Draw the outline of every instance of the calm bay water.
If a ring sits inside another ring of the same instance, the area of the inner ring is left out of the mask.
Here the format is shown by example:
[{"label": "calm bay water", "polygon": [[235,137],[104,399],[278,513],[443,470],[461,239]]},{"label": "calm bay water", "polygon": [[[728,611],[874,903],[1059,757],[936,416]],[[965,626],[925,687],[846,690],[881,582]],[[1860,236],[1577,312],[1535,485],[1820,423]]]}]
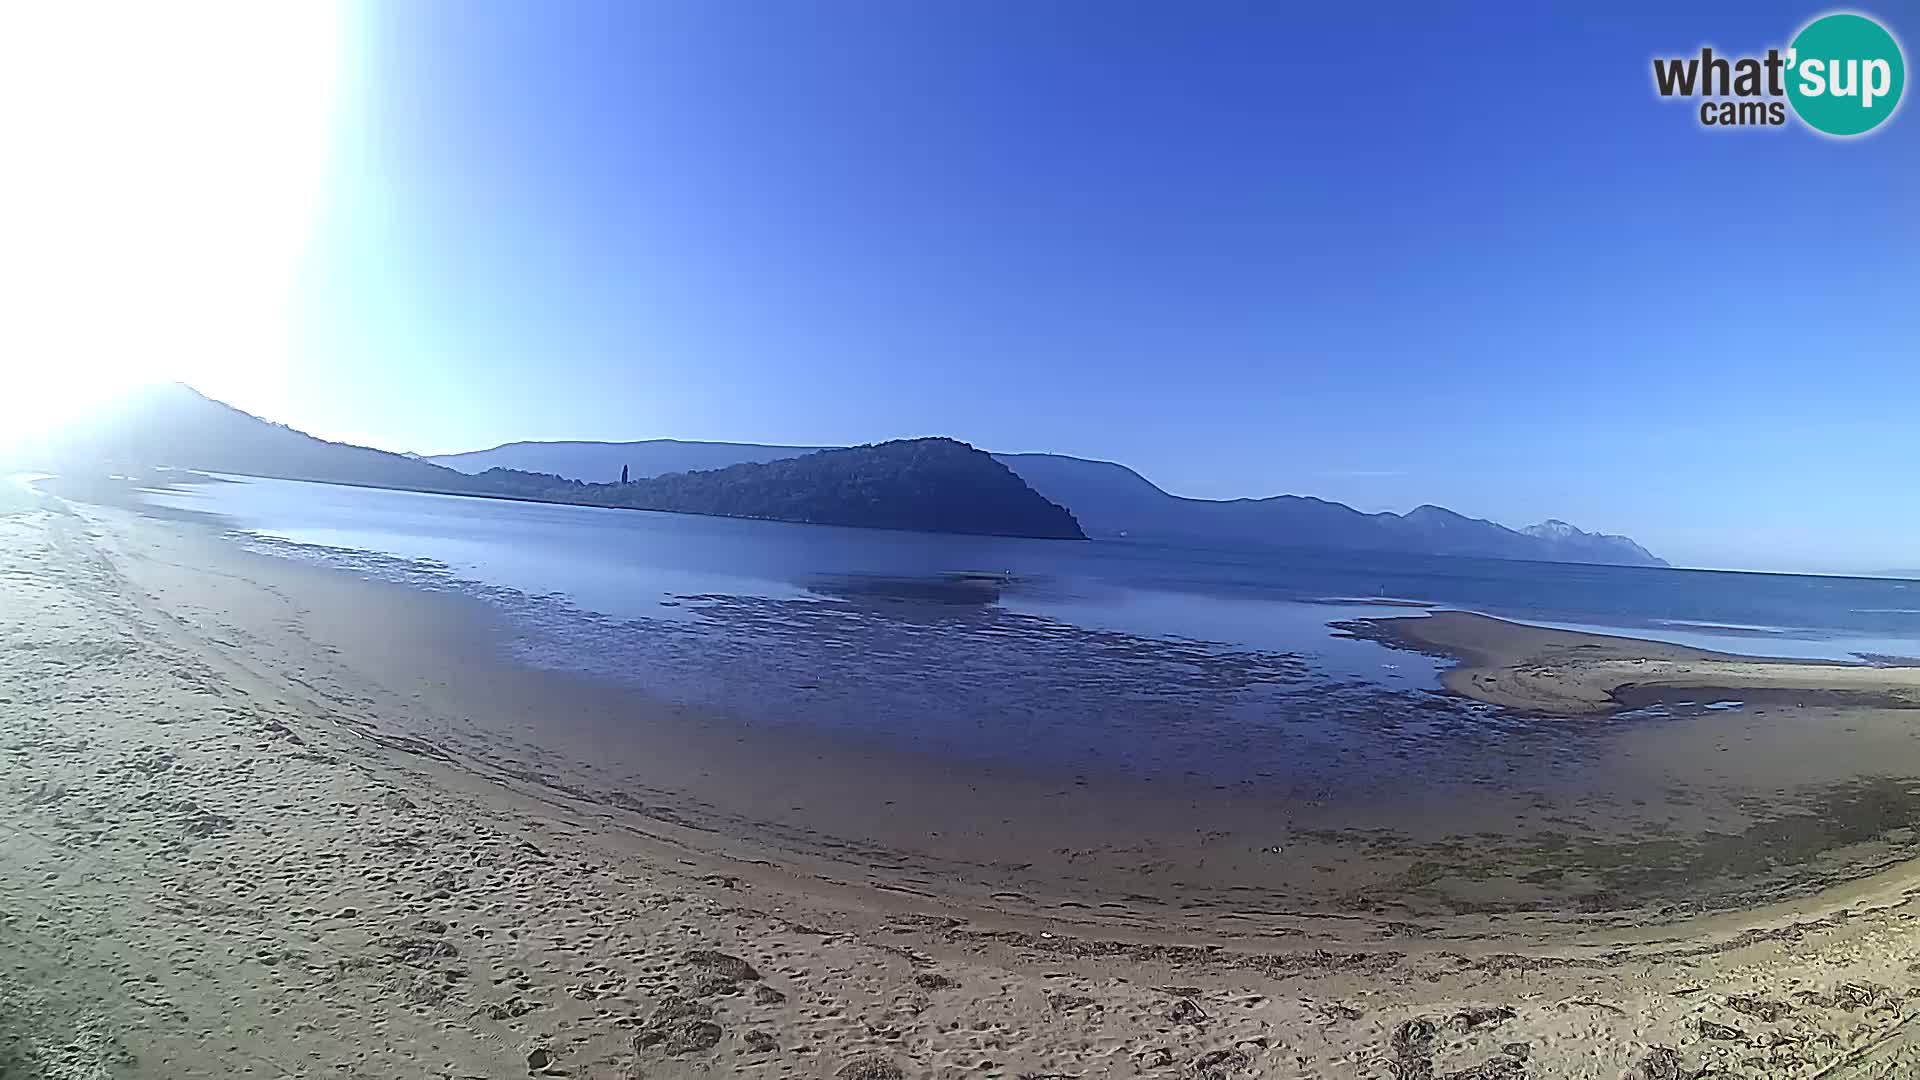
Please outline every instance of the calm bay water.
[{"label": "calm bay water", "polygon": [[[1346,783],[1378,784],[1399,774],[1442,783],[1435,747],[1467,782],[1491,747],[1550,746],[1565,730],[1438,693],[1436,661],[1333,635],[1327,623],[1352,617],[1419,613],[1413,602],[1753,653],[1850,659],[1857,653],[1920,655],[1920,582],[1545,564],[1439,557],[938,536],[473,499],[250,478],[153,492],[152,503],[219,515],[253,547],[423,588],[469,593],[497,606],[516,630],[513,649],[524,662],[619,680],[666,698],[948,754],[1283,788],[1306,797],[1336,798]],[[1577,767],[1578,747],[1543,757]]]}]

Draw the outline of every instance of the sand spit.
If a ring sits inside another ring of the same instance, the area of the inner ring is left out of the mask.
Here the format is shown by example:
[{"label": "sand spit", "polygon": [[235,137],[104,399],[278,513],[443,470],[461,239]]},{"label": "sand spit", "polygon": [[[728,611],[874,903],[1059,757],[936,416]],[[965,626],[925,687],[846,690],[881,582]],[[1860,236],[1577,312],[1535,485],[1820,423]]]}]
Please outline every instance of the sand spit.
[{"label": "sand spit", "polygon": [[[467,768],[405,710],[366,690],[310,621],[311,597],[169,540],[164,526],[95,509],[59,506],[0,517],[0,1076],[17,1077],[1020,1077],[1608,1078],[1897,1076],[1912,1071],[1920,884],[1905,868],[1789,904],[1632,933],[1616,928],[1546,944],[1489,916],[1382,939],[1374,927],[1346,933],[1337,912],[1294,934],[1224,940],[1090,933],[1073,923],[956,908],[933,897],[825,886],[663,834],[646,834],[600,808]],[[241,637],[262,615],[309,636]]]},{"label": "sand spit", "polygon": [[1450,690],[1507,708],[1573,715],[1600,713],[1677,697],[1763,699],[1778,703],[1920,710],[1920,667],[1806,662],[1738,656],[1649,641],[1529,626],[1473,613],[1448,611],[1421,617],[1365,620],[1343,625],[1351,634],[1463,661],[1445,680]]}]

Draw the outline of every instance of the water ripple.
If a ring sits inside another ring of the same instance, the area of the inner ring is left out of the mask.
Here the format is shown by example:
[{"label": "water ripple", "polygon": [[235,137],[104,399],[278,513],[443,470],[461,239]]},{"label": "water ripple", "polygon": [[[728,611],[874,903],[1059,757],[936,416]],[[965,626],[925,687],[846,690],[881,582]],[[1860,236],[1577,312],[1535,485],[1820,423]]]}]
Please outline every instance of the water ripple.
[{"label": "water ripple", "polygon": [[241,534],[236,537],[252,550],[328,565],[374,579],[473,597],[499,608],[514,631],[511,650],[522,663],[622,682],[671,701],[721,709],[763,724],[797,725],[942,755],[1083,774],[1095,772],[1259,788],[1265,793],[1328,800],[1377,792],[1381,784],[1486,784],[1524,755],[1536,781],[1544,771],[1577,769],[1584,754],[1563,720],[1523,716],[1428,689],[1392,687],[1329,673],[1307,656],[1182,637],[1157,637],[1079,626],[998,606],[824,593],[793,599],[707,593],[679,596],[661,605],[659,617],[619,618],[581,609],[559,594],[536,595],[461,577],[437,562]]}]

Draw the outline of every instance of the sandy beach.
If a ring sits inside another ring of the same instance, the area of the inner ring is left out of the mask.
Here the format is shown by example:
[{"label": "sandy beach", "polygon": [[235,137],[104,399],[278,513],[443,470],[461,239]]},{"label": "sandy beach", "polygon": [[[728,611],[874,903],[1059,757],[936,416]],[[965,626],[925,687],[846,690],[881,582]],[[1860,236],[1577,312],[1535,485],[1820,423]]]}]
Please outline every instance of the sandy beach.
[{"label": "sandy beach", "polygon": [[[1754,661],[1464,617],[1381,621],[1395,642],[1466,662],[1448,677],[1455,692],[1574,724],[1678,694],[1746,694],[1754,707],[1679,725],[1627,726],[1605,745],[1607,780],[1640,775],[1648,792],[1686,774],[1697,820],[1610,845],[1598,823],[1553,845],[1517,827],[1479,846],[1315,822],[1307,807],[1286,833],[1286,849],[1259,863],[1246,838],[1274,809],[1259,802],[972,776],[508,668],[493,659],[499,631],[459,598],[410,592],[239,551],[196,523],[47,498],[0,516],[0,1076],[1897,1077],[1920,1065],[1912,790],[1883,764],[1910,754],[1915,670]],[[625,724],[647,761],[597,754],[609,723]],[[1754,790],[1803,792],[1796,806],[1746,806]],[[1710,772],[1731,739],[1741,763],[1721,778]],[[1686,820],[1677,807],[1647,806],[1646,820]],[[1199,814],[1220,817],[1219,837],[1194,831]]]}]

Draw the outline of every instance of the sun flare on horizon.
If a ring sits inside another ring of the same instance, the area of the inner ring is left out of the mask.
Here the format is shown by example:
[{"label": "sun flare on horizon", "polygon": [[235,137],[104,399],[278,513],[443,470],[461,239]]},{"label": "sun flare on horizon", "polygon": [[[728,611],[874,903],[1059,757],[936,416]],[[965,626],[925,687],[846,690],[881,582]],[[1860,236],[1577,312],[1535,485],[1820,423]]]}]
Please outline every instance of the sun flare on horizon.
[{"label": "sun flare on horizon", "polygon": [[11,310],[0,335],[0,441],[48,430],[102,400],[142,384],[177,380],[261,407],[276,406],[285,393],[295,281],[324,193],[342,58],[342,10],[331,4],[263,4],[216,0],[172,5],[73,4],[13,6],[0,14],[0,79],[10,158],[0,216],[7,237],[4,274]]}]

